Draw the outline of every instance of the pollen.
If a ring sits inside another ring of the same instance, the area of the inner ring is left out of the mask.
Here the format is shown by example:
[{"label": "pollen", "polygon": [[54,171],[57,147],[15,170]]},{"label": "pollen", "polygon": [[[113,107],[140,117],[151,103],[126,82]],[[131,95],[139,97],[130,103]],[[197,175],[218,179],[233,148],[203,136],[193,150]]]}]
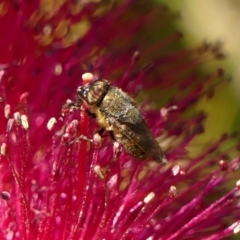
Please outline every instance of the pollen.
[{"label": "pollen", "polygon": [[83,74],[82,75],[82,79],[84,84],[86,84],[92,82],[93,78],[93,74],[88,72]]}]

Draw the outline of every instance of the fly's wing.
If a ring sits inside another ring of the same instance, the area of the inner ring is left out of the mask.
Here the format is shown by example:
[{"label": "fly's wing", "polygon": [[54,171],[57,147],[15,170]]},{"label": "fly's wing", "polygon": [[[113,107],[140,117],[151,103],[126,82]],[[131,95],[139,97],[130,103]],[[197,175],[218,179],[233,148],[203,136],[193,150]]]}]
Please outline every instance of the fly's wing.
[{"label": "fly's wing", "polygon": [[[167,161],[158,143],[153,136],[151,131],[149,129],[144,120],[142,119],[134,124],[129,123],[125,123],[115,119],[115,118],[110,117],[108,120],[110,125],[115,129],[116,129],[115,132],[119,131],[122,136],[121,138],[121,142],[129,153],[135,155],[133,156],[138,157],[141,159],[151,158],[153,160],[157,162],[162,164],[166,164],[168,162]],[[116,138],[118,138],[117,136],[116,134]]]},{"label": "fly's wing", "polygon": [[110,87],[108,93],[104,98],[100,106],[99,105],[100,110],[104,115],[109,125],[113,127],[115,136],[123,145],[129,153],[138,158],[142,159],[151,158],[156,161],[160,163],[166,163],[166,159],[159,145],[153,136],[142,116],[135,101],[128,95],[120,89],[115,87]]}]

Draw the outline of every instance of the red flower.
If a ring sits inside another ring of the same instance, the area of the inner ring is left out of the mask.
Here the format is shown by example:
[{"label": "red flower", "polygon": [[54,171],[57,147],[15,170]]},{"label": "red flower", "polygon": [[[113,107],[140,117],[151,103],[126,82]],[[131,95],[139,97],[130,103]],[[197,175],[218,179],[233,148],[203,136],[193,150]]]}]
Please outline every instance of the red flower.
[{"label": "red flower", "polygon": [[[141,1],[125,0],[115,4],[93,1],[11,1],[7,0],[0,3],[0,53],[0,93],[1,97],[0,136],[1,149],[0,174],[1,207],[0,232],[0,239],[169,239],[219,239],[238,232],[240,214],[238,200],[238,185],[229,191],[225,187],[227,183],[234,179],[234,173],[239,167],[239,156],[229,160],[228,153],[238,149],[234,147],[219,154],[219,146],[225,143],[231,136],[224,135],[220,140],[198,155],[193,157],[186,149],[197,134],[204,132],[203,122],[206,116],[202,113],[186,117],[185,112],[203,96],[209,96],[217,79],[224,77],[221,69],[204,80],[199,73],[193,75],[196,66],[200,64],[202,59],[200,55],[209,53],[216,58],[222,57],[217,46],[205,45],[198,49],[177,51],[174,44],[181,34],[177,33],[159,42],[153,35],[157,15],[162,15],[156,22],[164,29],[175,16],[164,7],[147,5],[141,7]],[[163,94],[170,89],[176,89],[175,99],[170,100],[162,110],[153,110],[150,101],[145,101],[142,105],[143,114],[149,126],[165,151],[169,164],[164,167],[150,161],[138,161],[123,151],[115,160],[114,155],[120,146],[113,143],[109,136],[101,137],[97,134],[98,127],[95,120],[90,119],[83,108],[60,117],[62,107],[68,98],[73,99],[77,86],[81,85],[81,75],[87,71],[93,72],[95,78],[107,78],[135,98],[141,91],[154,88]],[[81,134],[91,140],[78,139]],[[148,38],[146,42],[142,33]]]}]

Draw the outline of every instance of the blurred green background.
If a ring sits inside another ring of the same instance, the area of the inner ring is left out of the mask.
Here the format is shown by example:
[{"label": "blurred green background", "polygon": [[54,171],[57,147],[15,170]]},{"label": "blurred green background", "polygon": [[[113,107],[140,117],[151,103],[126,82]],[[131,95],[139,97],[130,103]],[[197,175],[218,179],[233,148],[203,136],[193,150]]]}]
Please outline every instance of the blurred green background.
[{"label": "blurred green background", "polygon": [[[197,108],[206,111],[208,115],[205,126],[205,133],[198,137],[192,145],[203,146],[212,141],[215,140],[225,132],[231,133],[240,130],[240,109],[239,105],[240,97],[240,69],[239,65],[240,59],[240,0],[155,0],[169,6],[173,10],[179,13],[180,17],[179,21],[176,22],[176,29],[180,29],[184,34],[184,39],[183,41],[186,47],[192,47],[204,41],[213,42],[221,42],[223,45],[223,51],[226,56],[226,60],[212,64],[206,64],[202,66],[202,71],[213,71],[217,67],[222,67],[233,79],[229,82],[225,82],[221,84],[216,88],[216,92],[211,101],[204,99],[198,103]],[[240,234],[223,239],[240,239]]]},{"label": "blurred green background", "polygon": [[229,132],[229,133],[240,130],[240,126],[239,122],[240,118],[240,109],[239,105],[240,97],[240,69],[239,65],[240,55],[240,33],[239,29],[240,25],[240,0],[224,0],[220,1],[212,0],[181,0],[177,1],[173,0],[155,0],[165,4],[175,11],[179,13],[180,17],[179,21],[176,21],[176,29],[180,29],[184,34],[184,39],[183,41],[186,47],[193,47],[204,41],[211,42],[221,42],[223,51],[226,56],[226,60],[218,62],[216,64],[204,64],[202,67],[202,71],[213,71],[218,67],[224,68],[228,75],[233,79],[229,82],[223,83],[218,86],[214,98],[210,100],[203,100],[198,104],[197,108],[202,109],[207,112],[208,116],[205,126],[206,128],[205,134],[196,139],[196,144],[198,143],[215,140],[225,132]]}]

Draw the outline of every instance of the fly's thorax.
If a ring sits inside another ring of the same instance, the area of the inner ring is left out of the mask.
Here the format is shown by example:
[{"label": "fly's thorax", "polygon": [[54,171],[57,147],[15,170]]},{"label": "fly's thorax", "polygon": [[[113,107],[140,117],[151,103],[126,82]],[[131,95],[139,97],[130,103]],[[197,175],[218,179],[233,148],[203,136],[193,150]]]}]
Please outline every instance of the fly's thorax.
[{"label": "fly's thorax", "polygon": [[117,119],[121,122],[133,124],[142,120],[142,117],[140,112],[133,99],[131,98],[125,93],[120,89],[115,87],[110,87],[107,94],[104,97],[102,101],[99,106],[99,107],[107,116],[111,116],[116,118]]},{"label": "fly's thorax", "polygon": [[112,130],[109,124],[108,123],[108,122],[105,115],[99,108],[100,107],[94,106],[90,106],[92,107],[88,109],[92,112],[92,113],[96,115],[96,119],[99,125],[103,128],[104,128],[109,131],[113,131]]}]

